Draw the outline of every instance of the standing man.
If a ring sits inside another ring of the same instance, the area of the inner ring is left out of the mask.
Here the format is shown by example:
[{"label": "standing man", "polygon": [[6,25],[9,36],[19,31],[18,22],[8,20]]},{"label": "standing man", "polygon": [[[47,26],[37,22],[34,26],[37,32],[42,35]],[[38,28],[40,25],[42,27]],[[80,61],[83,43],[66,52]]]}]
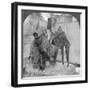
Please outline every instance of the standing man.
[{"label": "standing man", "polygon": [[46,61],[47,60],[49,60],[49,57],[47,53],[43,50],[42,45],[42,37],[38,36],[38,33],[34,32],[33,34],[34,38],[34,40],[33,44],[35,48],[36,46],[39,54],[38,62],[37,62],[39,66],[39,68],[40,70],[44,70],[45,69]]}]

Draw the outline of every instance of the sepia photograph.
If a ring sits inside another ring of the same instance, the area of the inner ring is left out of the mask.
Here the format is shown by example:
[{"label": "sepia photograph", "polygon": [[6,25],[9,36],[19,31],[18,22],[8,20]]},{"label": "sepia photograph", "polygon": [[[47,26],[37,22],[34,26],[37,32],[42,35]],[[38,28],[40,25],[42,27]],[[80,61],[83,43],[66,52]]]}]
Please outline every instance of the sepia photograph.
[{"label": "sepia photograph", "polygon": [[86,76],[87,78],[87,73],[85,73],[87,69],[86,65],[87,60],[86,53],[86,46],[85,42],[87,43],[85,38],[87,33],[86,19],[86,12],[87,8],[82,6],[83,7],[77,7],[79,6],[73,7],[68,6],[64,7],[63,5],[57,5],[57,8],[53,5],[43,4],[41,4],[41,6],[38,4],[18,3],[14,3],[13,10],[15,6],[16,8],[15,10],[16,14],[14,21],[16,18],[15,24],[17,28],[14,30],[17,30],[17,48],[18,46],[17,53],[17,62],[15,62],[16,74],[14,74],[16,81],[17,85],[33,85],[37,83],[40,85],[45,84],[58,82],[58,84],[64,84],[64,82],[68,83],[77,82],[82,82],[87,81]]}]

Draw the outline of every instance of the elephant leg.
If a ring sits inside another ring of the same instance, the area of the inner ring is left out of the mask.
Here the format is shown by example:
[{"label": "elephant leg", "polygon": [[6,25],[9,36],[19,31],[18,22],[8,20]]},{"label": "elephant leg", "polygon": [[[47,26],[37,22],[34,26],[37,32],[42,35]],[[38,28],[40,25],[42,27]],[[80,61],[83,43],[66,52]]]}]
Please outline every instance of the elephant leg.
[{"label": "elephant leg", "polygon": [[69,46],[64,47],[66,48],[66,54],[67,64],[67,68],[69,65]]},{"label": "elephant leg", "polygon": [[44,70],[43,65],[43,60],[42,55],[41,57],[38,61],[39,66],[39,70]]},{"label": "elephant leg", "polygon": [[42,57],[41,62],[41,67],[40,67],[42,71],[45,70],[46,64],[47,59],[46,61],[47,58],[43,57]]},{"label": "elephant leg", "polygon": [[54,54],[54,62],[55,64],[57,60],[56,60],[58,52],[58,50],[56,50]]},{"label": "elephant leg", "polygon": [[64,46],[61,47],[61,52],[62,60],[62,64],[64,64]]},{"label": "elephant leg", "polygon": [[55,65],[55,61],[53,56],[51,57],[50,58],[50,63],[51,65]]}]

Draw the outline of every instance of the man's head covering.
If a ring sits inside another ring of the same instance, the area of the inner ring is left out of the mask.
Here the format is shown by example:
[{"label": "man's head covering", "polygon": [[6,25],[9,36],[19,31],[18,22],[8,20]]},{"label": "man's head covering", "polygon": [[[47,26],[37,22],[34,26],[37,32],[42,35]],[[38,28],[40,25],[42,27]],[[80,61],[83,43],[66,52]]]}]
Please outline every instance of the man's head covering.
[{"label": "man's head covering", "polygon": [[34,38],[37,34],[38,37],[38,33],[36,32],[34,32],[33,34]]}]

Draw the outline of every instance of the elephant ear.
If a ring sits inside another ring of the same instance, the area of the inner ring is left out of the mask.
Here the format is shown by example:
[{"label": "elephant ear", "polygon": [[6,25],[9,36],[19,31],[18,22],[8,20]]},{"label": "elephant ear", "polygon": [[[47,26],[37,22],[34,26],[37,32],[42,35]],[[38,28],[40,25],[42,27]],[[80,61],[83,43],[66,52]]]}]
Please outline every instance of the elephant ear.
[{"label": "elephant ear", "polygon": [[47,50],[50,46],[49,40],[45,37],[43,37],[42,40],[41,46],[46,53],[47,51]]}]

